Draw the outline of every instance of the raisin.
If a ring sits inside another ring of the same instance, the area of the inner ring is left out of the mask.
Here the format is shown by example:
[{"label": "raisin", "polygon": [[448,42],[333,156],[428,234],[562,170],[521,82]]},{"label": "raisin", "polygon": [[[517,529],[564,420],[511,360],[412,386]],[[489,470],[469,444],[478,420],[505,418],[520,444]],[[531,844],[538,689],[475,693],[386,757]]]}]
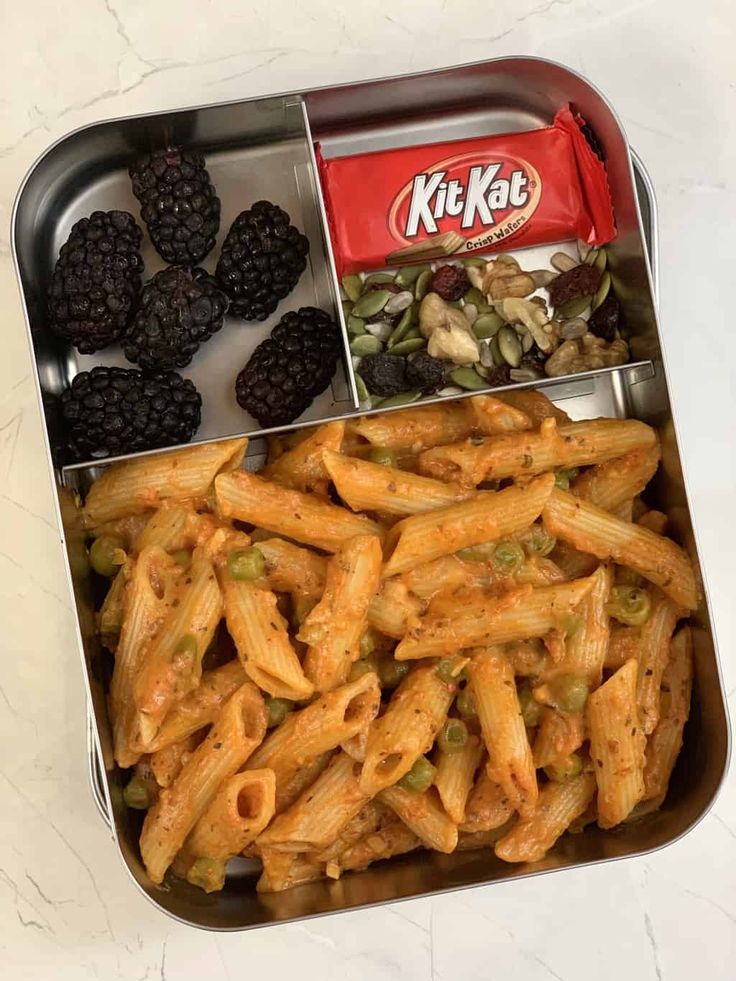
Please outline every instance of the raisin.
[{"label": "raisin", "polygon": [[548,290],[552,307],[558,307],[563,303],[569,300],[584,296],[591,295],[596,291],[600,280],[600,272],[593,266],[585,263],[581,263],[568,271],[561,273],[549,284]]},{"label": "raisin", "polygon": [[463,267],[448,265],[442,265],[433,273],[430,283],[429,290],[436,293],[447,302],[453,302],[461,299],[468,290],[471,284]]},{"label": "raisin", "polygon": [[382,353],[363,357],[358,370],[369,392],[376,395],[387,396],[398,394],[406,390],[406,360],[399,356]]},{"label": "raisin", "polygon": [[613,341],[620,325],[621,315],[621,308],[619,302],[613,293],[609,292],[607,297],[591,315],[588,321],[588,330],[596,336],[608,342]]}]

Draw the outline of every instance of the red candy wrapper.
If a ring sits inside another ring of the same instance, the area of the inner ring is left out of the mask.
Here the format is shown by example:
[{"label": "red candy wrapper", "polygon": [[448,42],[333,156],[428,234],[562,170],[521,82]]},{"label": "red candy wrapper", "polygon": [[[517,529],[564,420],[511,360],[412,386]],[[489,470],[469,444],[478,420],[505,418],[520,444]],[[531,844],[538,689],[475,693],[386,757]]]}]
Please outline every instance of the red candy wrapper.
[{"label": "red candy wrapper", "polygon": [[602,245],[615,237],[615,224],[605,168],[589,144],[581,129],[586,123],[567,106],[558,112],[551,127],[539,130],[440,143],[325,159],[317,145],[317,155],[339,275],[381,267],[423,262],[447,256],[459,257],[580,238],[591,245]]}]

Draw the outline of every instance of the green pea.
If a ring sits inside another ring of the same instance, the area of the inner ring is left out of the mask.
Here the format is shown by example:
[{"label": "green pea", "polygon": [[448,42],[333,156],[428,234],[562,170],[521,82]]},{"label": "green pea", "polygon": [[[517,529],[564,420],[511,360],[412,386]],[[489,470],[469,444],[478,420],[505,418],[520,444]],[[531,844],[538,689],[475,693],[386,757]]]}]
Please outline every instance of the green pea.
[{"label": "green pea", "polygon": [[562,674],[549,683],[555,705],[560,711],[568,713],[578,713],[583,711],[589,694],[588,682],[584,677],[571,674]]},{"label": "green pea", "polygon": [[539,724],[541,713],[541,706],[534,698],[531,689],[525,685],[518,688],[518,695],[521,711],[525,726],[529,728],[533,727]]},{"label": "green pea", "polygon": [[477,717],[477,712],[475,708],[474,701],[469,686],[466,686],[459,691],[456,700],[456,706],[457,710],[462,717],[466,719],[472,719]]},{"label": "green pea", "polygon": [[381,683],[384,687],[391,688],[397,687],[410,670],[408,662],[397,661],[394,657],[390,656],[381,659],[378,664],[378,672]]},{"label": "green pea", "polygon": [[191,563],[191,551],[184,549],[180,549],[171,553],[171,557],[176,564],[184,568],[188,568]]},{"label": "green pea", "polygon": [[572,613],[566,613],[560,618],[559,625],[560,627],[567,637],[571,637],[579,630],[582,625],[582,618],[580,615]]},{"label": "green pea", "polygon": [[376,659],[371,653],[366,656],[362,656],[351,665],[347,681],[352,682],[363,676],[364,674],[373,672],[377,674],[378,666]]},{"label": "green pea", "polygon": [[437,677],[444,682],[449,683],[455,683],[457,680],[457,658],[453,656],[442,659],[437,667],[436,671]]},{"label": "green pea", "polygon": [[611,591],[611,596],[607,606],[608,614],[628,626],[641,626],[649,620],[651,613],[651,597],[647,591],[630,585],[615,585]]},{"label": "green pea", "polygon": [[510,573],[518,570],[524,561],[524,551],[518,543],[511,541],[503,541],[498,543],[495,548],[493,554],[493,563],[500,572]]},{"label": "green pea", "polygon": [[189,659],[196,658],[198,647],[196,638],[191,634],[184,634],[178,642],[174,650],[175,656],[182,656]]},{"label": "green pea", "polygon": [[372,447],[368,455],[369,461],[373,463],[391,467],[396,467],[397,461],[395,453],[390,449],[382,447]]},{"label": "green pea", "polygon": [[288,699],[278,698],[266,698],[265,702],[268,715],[268,727],[270,728],[281,724],[294,707],[294,703]]},{"label": "green pea", "polygon": [[409,772],[402,777],[398,782],[399,786],[408,791],[416,793],[422,793],[428,789],[434,781],[436,773],[436,769],[426,757],[420,756],[415,762]]},{"label": "green pea", "polygon": [[568,468],[559,470],[555,474],[555,484],[559,489],[568,490],[571,482],[573,480],[579,475],[579,468]]},{"label": "green pea", "polygon": [[89,557],[92,568],[101,576],[110,577],[116,575],[120,566],[124,563],[126,556],[122,539],[112,536],[101,536],[94,541],[89,551]]},{"label": "green pea", "polygon": [[529,555],[544,557],[550,554],[556,546],[556,539],[552,536],[542,527],[536,528],[535,526],[523,541],[523,545]]},{"label": "green pea", "polygon": [[557,782],[564,782],[577,776],[582,772],[583,766],[583,762],[581,757],[577,753],[573,753],[568,757],[560,761],[544,767],[544,771],[550,780]]},{"label": "green pea", "polygon": [[186,873],[187,881],[207,892],[218,891],[223,888],[225,877],[225,862],[219,859],[213,859],[205,857],[199,857],[192,865]]},{"label": "green pea", "polygon": [[227,563],[228,571],[232,579],[240,581],[251,581],[263,577],[265,570],[265,562],[263,554],[255,547],[236,550],[228,554]]},{"label": "green pea", "polygon": [[135,773],[124,789],[123,794],[123,798],[126,805],[130,808],[138,810],[146,810],[152,805],[153,801],[149,788],[146,782],[141,778],[139,774]]},{"label": "green pea", "polygon": [[437,738],[437,742],[441,750],[446,753],[451,754],[459,752],[465,745],[468,739],[468,732],[466,724],[460,719],[451,718],[446,721]]}]

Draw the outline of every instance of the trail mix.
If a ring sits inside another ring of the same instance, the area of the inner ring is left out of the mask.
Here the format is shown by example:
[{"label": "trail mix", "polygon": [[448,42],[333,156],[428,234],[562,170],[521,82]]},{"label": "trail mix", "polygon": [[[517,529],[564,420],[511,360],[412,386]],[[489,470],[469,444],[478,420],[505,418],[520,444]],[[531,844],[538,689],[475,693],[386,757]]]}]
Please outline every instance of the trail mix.
[{"label": "trail mix", "polygon": [[432,394],[457,394],[459,390],[477,390],[621,365],[629,361],[629,347],[621,335],[621,307],[612,289],[605,248],[595,249],[579,241],[576,258],[560,250],[551,257],[551,269],[523,270],[515,257],[503,253],[488,260],[476,257],[412,265],[389,271],[347,275],[342,278],[343,304],[360,400],[375,407],[407,403]]}]

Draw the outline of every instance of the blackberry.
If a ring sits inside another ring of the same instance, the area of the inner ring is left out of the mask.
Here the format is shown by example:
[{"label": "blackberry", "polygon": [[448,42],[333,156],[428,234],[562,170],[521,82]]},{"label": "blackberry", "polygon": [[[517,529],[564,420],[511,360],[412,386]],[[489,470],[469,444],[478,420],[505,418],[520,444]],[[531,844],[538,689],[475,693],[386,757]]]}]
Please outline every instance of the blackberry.
[{"label": "blackberry", "polygon": [[397,355],[380,353],[365,356],[361,360],[358,371],[370,393],[381,396],[389,396],[401,393],[408,389],[406,377],[407,363],[406,359]]},{"label": "blackberry", "polygon": [[340,351],[340,335],[336,324],[326,312],[312,307],[307,307],[286,314],[272,332],[270,337],[258,345],[236,380],[236,397],[239,405],[253,416],[265,428],[288,424],[298,417],[329,384],[335,370]]},{"label": "blackberry", "polygon": [[140,289],[143,261],[139,251],[142,234],[132,215],[124,211],[95,212],[75,223],[66,242],[61,248],[48,292],[48,311],[50,327],[56,334],[75,345],[81,354],[90,354],[114,342],[127,326]]},{"label": "blackberry", "polygon": [[167,148],[142,157],[129,167],[133,192],[141,206],[141,217],[147,226],[154,247],[166,262],[192,265],[201,261],[213,248],[220,223],[220,202],[205,165],[204,157],[200,153],[176,148]]},{"label": "blackberry", "polygon": [[267,201],[258,201],[248,210],[241,212],[234,221],[226,237],[216,268],[216,276],[232,300],[230,313],[244,320],[261,321],[274,312],[279,302],[293,290],[306,266],[309,244],[308,240],[290,221],[289,215],[281,208]]},{"label": "blackberry", "polygon": [[446,366],[439,360],[424,352],[420,352],[407,363],[406,372],[407,387],[412,390],[418,390],[425,394],[432,394],[440,389],[444,383]]},{"label": "blackberry", "polygon": [[147,374],[135,369],[99,366],[77,374],[69,387],[60,396],[61,412],[66,431],[67,448],[73,460],[79,461],[147,450],[189,442],[199,425],[201,416],[201,398],[193,383],[174,372],[160,372]]},{"label": "blackberry", "polygon": [[204,269],[196,267],[171,266],[155,274],[143,288],[139,309],[121,341],[126,358],[147,370],[181,368],[189,364],[200,345],[222,328],[228,300],[214,279]]}]

